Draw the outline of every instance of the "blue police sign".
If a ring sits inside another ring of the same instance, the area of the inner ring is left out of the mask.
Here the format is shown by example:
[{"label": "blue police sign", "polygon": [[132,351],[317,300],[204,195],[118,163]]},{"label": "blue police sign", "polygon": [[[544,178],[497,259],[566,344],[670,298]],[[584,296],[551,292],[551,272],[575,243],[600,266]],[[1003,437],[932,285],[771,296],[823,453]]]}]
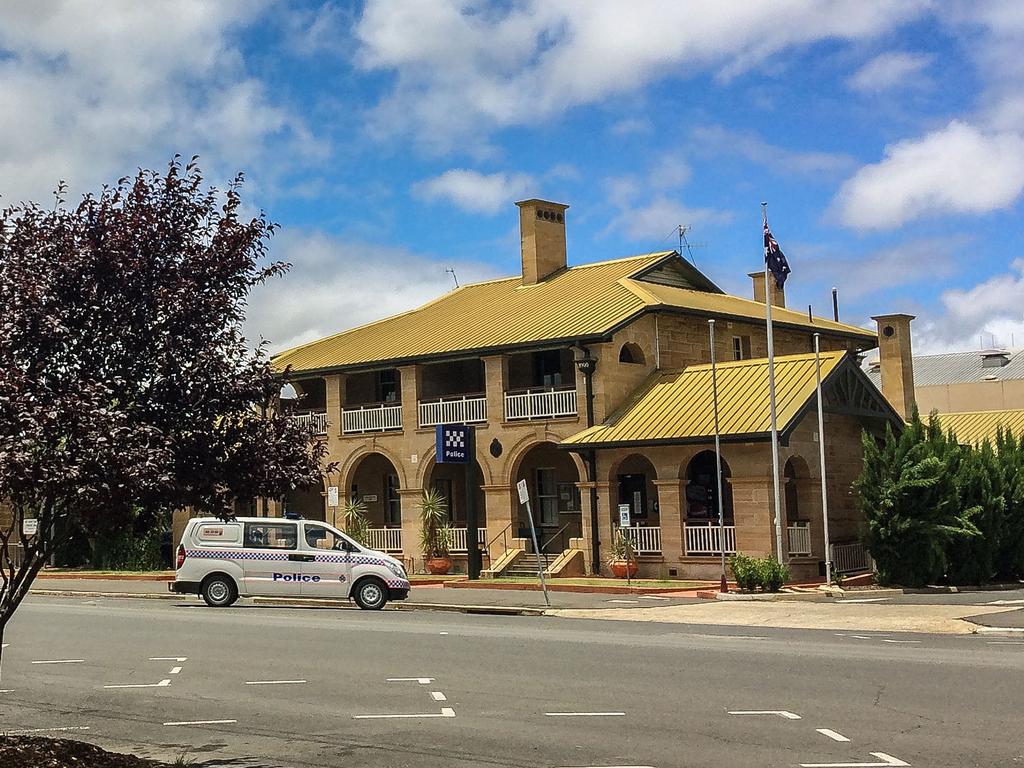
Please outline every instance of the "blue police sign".
[{"label": "blue police sign", "polygon": [[471,428],[465,425],[458,424],[436,425],[436,463],[466,463],[470,460],[469,453],[470,436],[469,432]]}]

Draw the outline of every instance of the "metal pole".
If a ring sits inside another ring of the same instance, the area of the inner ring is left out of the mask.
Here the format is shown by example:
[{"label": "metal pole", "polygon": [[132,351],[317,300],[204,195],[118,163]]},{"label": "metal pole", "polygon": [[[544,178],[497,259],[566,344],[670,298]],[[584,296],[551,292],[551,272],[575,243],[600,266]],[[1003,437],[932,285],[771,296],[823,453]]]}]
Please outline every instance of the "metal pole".
[{"label": "metal pole", "polygon": [[[765,256],[765,292],[769,380],[769,394],[774,502],[774,524],[776,539],[776,551],[778,562],[783,563],[782,531],[781,524],[781,496],[779,478],[779,456],[775,382],[773,336],[771,291],[769,280],[774,278],[770,275],[766,251]],[[763,225],[767,227],[767,203],[762,201],[763,217]]]},{"label": "metal pole", "polygon": [[820,344],[820,333],[814,333],[816,369],[816,388],[820,466],[823,528],[825,557],[826,584],[831,584],[831,561],[827,491],[823,405],[821,382]]},{"label": "metal pole", "polygon": [[478,580],[481,568],[481,554],[479,548],[478,533],[479,529],[476,502],[476,449],[475,428],[471,425],[466,425],[466,439],[467,461],[465,465],[465,482],[467,538],[467,568],[469,580]]},{"label": "metal pole", "polygon": [[838,293],[837,288],[833,286],[832,290],[832,294],[833,312],[835,322],[839,322],[839,316]]},{"label": "metal pole", "polygon": [[726,548],[724,518],[724,507],[722,483],[722,473],[717,383],[715,339],[715,319],[708,319],[709,329],[711,356],[712,386],[714,422],[714,438],[716,465],[717,500],[719,523],[719,547],[721,551],[721,570],[720,591],[724,593],[728,591],[726,564]]},{"label": "metal pole", "polygon": [[527,498],[525,504],[530,525],[531,534],[534,550],[537,556],[538,573],[546,605],[550,608],[550,603],[544,575],[544,570],[546,562],[541,556],[529,499]]}]

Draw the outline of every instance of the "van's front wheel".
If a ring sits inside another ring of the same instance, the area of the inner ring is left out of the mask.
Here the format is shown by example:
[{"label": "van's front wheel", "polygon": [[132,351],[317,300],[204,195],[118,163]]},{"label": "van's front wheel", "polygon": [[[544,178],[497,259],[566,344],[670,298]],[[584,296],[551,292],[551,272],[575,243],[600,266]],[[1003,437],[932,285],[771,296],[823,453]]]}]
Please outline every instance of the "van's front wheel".
[{"label": "van's front wheel", "polygon": [[366,610],[379,610],[383,608],[388,598],[387,586],[377,578],[366,578],[357,583],[352,597],[360,608]]},{"label": "van's front wheel", "polygon": [[238,598],[237,588],[232,578],[219,574],[215,574],[207,578],[202,585],[202,596],[207,605],[213,607],[227,607],[233,604]]}]

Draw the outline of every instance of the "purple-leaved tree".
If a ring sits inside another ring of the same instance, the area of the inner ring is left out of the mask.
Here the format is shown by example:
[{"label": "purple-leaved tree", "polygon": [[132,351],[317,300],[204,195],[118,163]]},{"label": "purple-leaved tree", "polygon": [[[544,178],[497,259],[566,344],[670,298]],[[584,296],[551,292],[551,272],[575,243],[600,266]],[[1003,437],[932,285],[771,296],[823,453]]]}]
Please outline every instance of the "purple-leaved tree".
[{"label": "purple-leaved tree", "polygon": [[[11,514],[0,516],[0,637],[40,569],[65,535],[78,530],[95,539],[133,525],[137,531],[157,516],[188,506],[213,515],[228,516],[234,499],[279,496],[299,486],[320,481],[326,449],[307,430],[276,409],[282,375],[272,369],[262,344],[254,349],[241,332],[251,288],[286,271],[288,264],[267,262],[267,242],[275,228],[262,214],[248,220],[242,215],[241,176],[224,192],[206,187],[194,160],[184,167],[176,158],[166,172],[142,171],[69,207],[60,191],[52,209],[26,203],[0,211],[0,498]],[[35,518],[39,532],[26,536],[22,521]]]}]

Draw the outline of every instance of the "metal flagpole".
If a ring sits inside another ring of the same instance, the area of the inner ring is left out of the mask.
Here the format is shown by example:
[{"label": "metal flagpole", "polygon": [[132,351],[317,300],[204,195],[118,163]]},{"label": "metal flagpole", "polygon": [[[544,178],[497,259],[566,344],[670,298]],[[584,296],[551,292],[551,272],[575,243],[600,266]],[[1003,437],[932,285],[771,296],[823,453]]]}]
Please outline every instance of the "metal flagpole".
[{"label": "metal flagpole", "polygon": [[716,466],[717,500],[719,523],[719,546],[721,553],[721,576],[720,589],[722,593],[728,592],[726,564],[726,547],[724,523],[724,511],[721,458],[719,416],[717,390],[716,358],[715,343],[715,319],[708,319],[710,341],[714,424],[714,435]]},{"label": "metal flagpole", "polygon": [[822,510],[825,558],[826,584],[831,584],[831,560],[829,526],[825,453],[825,445],[822,392],[821,385],[820,346],[820,334],[815,332],[814,337],[816,369],[816,388],[820,466]]},{"label": "metal flagpole", "polygon": [[[773,333],[771,290],[769,280],[774,278],[770,275],[766,249],[765,254],[765,293],[768,357],[769,388],[772,460],[774,499],[774,523],[776,539],[776,552],[778,561],[783,563],[782,531],[781,522],[781,498],[779,476],[779,453],[775,385]],[[762,201],[763,226],[767,228],[767,203]]]}]

